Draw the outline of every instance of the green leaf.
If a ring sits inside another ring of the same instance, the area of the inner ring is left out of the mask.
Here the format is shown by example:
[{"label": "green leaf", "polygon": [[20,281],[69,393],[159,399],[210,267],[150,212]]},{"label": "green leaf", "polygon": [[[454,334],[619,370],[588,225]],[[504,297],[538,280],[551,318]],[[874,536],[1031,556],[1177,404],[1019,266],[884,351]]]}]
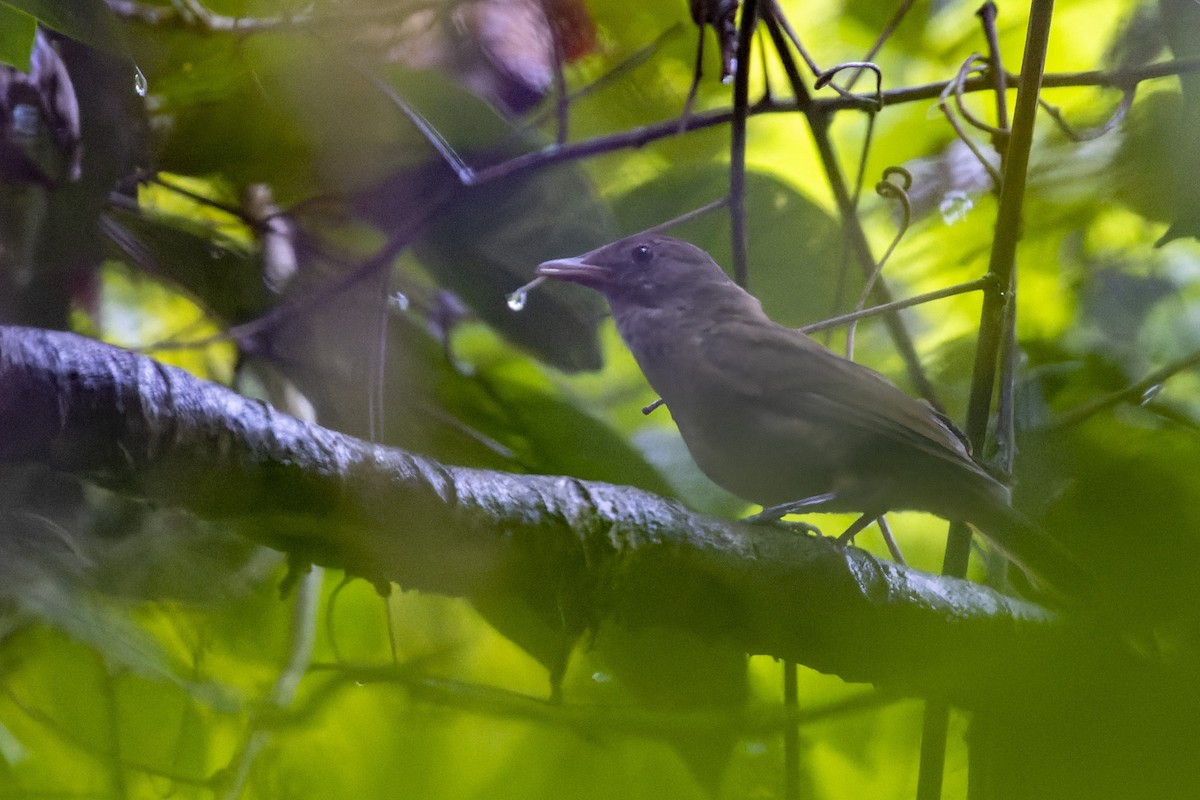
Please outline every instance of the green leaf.
[{"label": "green leaf", "polygon": [[672,495],[672,490],[659,473],[626,440],[600,421],[578,408],[555,390],[553,385],[530,363],[514,359],[504,363],[479,369],[477,380],[483,382],[488,393],[504,408],[506,437],[522,455],[525,468],[535,472],[565,475],[639,487],[662,495]]},{"label": "green leaf", "polygon": [[103,0],[3,0],[3,4],[24,12],[51,29],[96,48],[117,55],[128,55],[128,48],[112,14]]},{"label": "green leaf", "polygon": [[[547,363],[566,371],[593,370],[602,366],[596,327],[606,314],[604,302],[595,292],[554,281],[531,293],[523,310],[517,313],[507,306],[506,296],[532,279],[541,261],[587,251],[614,238],[610,209],[598,197],[582,170],[573,166],[517,174],[473,188],[454,188],[452,198],[430,224],[427,233],[416,243],[415,252],[441,285],[457,293],[481,318],[510,341],[531,351]],[[443,172],[446,181],[455,181]]]},{"label": "green leaf", "polygon": [[[312,139],[287,103],[281,101],[277,72],[260,57],[257,38],[241,44],[219,37],[201,37],[189,31],[138,32],[134,39],[138,62],[150,79],[150,91],[159,104],[162,116],[172,122],[160,139],[156,167],[183,175],[220,176],[233,187],[259,182],[267,183],[282,202],[313,196],[316,190]],[[239,113],[220,113],[218,109],[239,108]]]},{"label": "green leaf", "polygon": [[1200,494],[1200,442],[1193,423],[1192,429],[1159,418],[1144,408],[1119,407],[1068,428],[1033,431],[1021,439],[1017,499],[1042,513],[1045,528],[1066,542],[1120,600],[1112,610],[1127,617],[1126,625],[1143,631],[1173,620],[1172,625],[1184,620],[1189,631],[1200,621],[1195,604],[1195,561],[1200,558],[1200,516],[1194,499]]},{"label": "green leaf", "polygon": [[0,63],[7,64],[23,72],[28,72],[30,68],[30,59],[36,31],[36,20],[31,16],[11,6],[0,4]]},{"label": "green leaf", "polygon": [[245,246],[214,234],[200,223],[180,217],[158,219],[115,211],[110,214],[109,238],[115,249],[114,255],[130,263],[143,272],[164,278],[186,291],[209,311],[227,322],[242,322],[267,307],[269,295],[261,277],[261,267],[257,255]]}]

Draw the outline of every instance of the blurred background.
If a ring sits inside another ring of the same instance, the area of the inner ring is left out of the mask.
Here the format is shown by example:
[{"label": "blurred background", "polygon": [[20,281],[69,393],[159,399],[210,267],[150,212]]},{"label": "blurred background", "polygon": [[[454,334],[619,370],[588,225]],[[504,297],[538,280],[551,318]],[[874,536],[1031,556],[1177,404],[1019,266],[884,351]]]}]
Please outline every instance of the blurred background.
[{"label": "blurred background", "polygon": [[[573,285],[538,286],[518,312],[506,300],[545,259],[576,254],[703,207],[729,194],[732,84],[723,78],[736,37],[737,3],[675,0],[74,0],[4,0],[0,19],[0,324],[69,329],[144,352],[328,427],[458,464],[525,473],[560,474],[637,486],[725,517],[756,511],[711,485],[693,466],[666,412],[640,413],[654,399],[596,295]],[[113,495],[32,465],[4,465],[0,484],[0,795],[58,797],[783,798],[784,730],[798,722],[803,797],[912,797],[916,786],[922,703],[800,668],[798,711],[781,707],[782,665],[677,631],[604,626],[574,649],[555,704],[546,665],[499,632],[489,609],[315,570],[292,581],[284,557],[182,514]],[[1059,0],[1055,12],[1021,234],[1015,367],[1015,502],[1063,540],[1113,591],[1112,627],[1175,686],[1193,678],[1200,633],[1195,565],[1200,559],[1200,304],[1200,194],[1199,8],[1185,0]],[[938,93],[989,46],[974,2],[782,2],[779,10],[819,71],[867,58],[882,77],[844,70],[820,92],[797,50],[788,50],[828,112],[832,162],[795,105],[784,62],[761,30],[751,52],[745,195],[749,287],[776,321],[800,327],[861,307],[864,281],[836,201],[842,180],[876,259],[900,236],[881,273],[894,297],[912,297],[984,275],[995,232],[995,138],[971,119],[995,121],[995,95],[968,90],[939,111]],[[901,316],[937,402],[959,423],[966,409],[980,308],[978,292],[911,307]],[[888,328],[874,318],[855,327],[853,356],[920,394]],[[912,513],[893,520],[908,563],[939,571],[946,524]],[[731,211],[719,207],[672,228],[733,269]],[[994,28],[1003,65],[1018,72],[1027,32],[1026,4],[1002,3]],[[966,796],[969,715],[952,714],[944,797]],[[1115,796],[1156,796],[1179,775],[1131,772],[1108,786]],[[908,213],[873,187],[893,165],[909,170]],[[312,634],[300,685],[281,689],[288,662]],[[846,326],[817,336],[844,353]],[[876,531],[857,543],[886,556]],[[988,580],[989,558],[979,557],[971,577]]]}]

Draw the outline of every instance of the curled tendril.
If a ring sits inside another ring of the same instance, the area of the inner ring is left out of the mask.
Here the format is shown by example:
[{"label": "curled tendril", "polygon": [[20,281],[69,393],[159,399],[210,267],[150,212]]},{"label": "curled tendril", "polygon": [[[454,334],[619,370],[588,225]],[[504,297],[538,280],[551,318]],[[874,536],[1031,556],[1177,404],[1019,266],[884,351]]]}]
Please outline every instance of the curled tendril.
[{"label": "curled tendril", "polygon": [[953,83],[955,104],[959,113],[970,125],[995,137],[1003,138],[1008,136],[1008,131],[988,123],[974,115],[967,107],[964,101],[964,87],[969,76],[973,74],[984,75],[989,67],[989,61],[979,54],[974,52],[963,64],[956,79]]},{"label": "curled tendril", "polygon": [[[831,84],[832,80],[840,73],[850,69],[871,71],[875,77],[875,90],[873,96],[876,110],[881,110],[883,106],[882,85],[882,71],[877,64],[867,61],[854,61],[836,65],[818,74],[813,88],[820,89]],[[831,86],[844,96],[851,93],[835,84]]]},{"label": "curled tendril", "polygon": [[997,187],[1002,185],[1002,176],[982,152],[979,147],[969,135],[951,109],[949,103],[949,98],[954,94],[958,112],[973,126],[1004,137],[1006,132],[982,122],[967,112],[961,100],[964,85],[971,74],[983,71],[987,61],[976,52],[965,61],[954,79],[949,82],[940,94],[938,106],[958,137],[974,155]]},{"label": "curled tendril", "polygon": [[1067,137],[1071,140],[1077,142],[1091,141],[1099,138],[1110,132],[1124,120],[1133,102],[1136,92],[1137,85],[1124,89],[1120,103],[1107,120],[1099,126],[1082,130],[1075,128],[1066,121],[1059,108],[1039,98],[1039,104]]},{"label": "curled tendril", "polygon": [[[906,169],[899,166],[890,166],[884,170],[881,179],[875,186],[875,190],[881,197],[898,202],[901,208],[901,220],[896,234],[883,255],[879,260],[865,284],[855,306],[856,311],[863,309],[887,262],[907,231],[911,221],[911,203],[907,193],[912,185],[912,174]],[[852,321],[847,332],[847,356],[852,356],[857,321]],[[892,177],[899,177],[900,183],[893,182]]]},{"label": "curled tendril", "polygon": [[[884,170],[882,178],[875,186],[875,190],[881,197],[898,202],[901,209],[901,220],[896,234],[876,266],[864,289],[857,308],[863,307],[884,266],[907,231],[911,221],[911,203],[907,193],[912,185],[912,174],[906,169],[899,166],[890,166]],[[901,182],[898,184],[890,179],[898,175]]]},{"label": "curled tendril", "polygon": [[[876,192],[885,197],[891,197],[890,192],[897,191],[905,193],[911,189],[913,181],[912,173],[906,168],[892,165],[884,169],[881,180],[876,186]],[[899,187],[889,179],[895,176],[899,176],[902,182]],[[904,193],[904,200],[907,201],[907,195]]]}]

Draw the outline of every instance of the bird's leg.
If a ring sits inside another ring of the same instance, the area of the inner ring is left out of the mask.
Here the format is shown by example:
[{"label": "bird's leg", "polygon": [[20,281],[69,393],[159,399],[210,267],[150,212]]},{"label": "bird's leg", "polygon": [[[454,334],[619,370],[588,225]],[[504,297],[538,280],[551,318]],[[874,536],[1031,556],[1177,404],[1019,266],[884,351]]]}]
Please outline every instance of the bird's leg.
[{"label": "bird's leg", "polygon": [[762,511],[747,518],[746,521],[755,524],[760,524],[776,522],[786,515],[806,511],[816,511],[837,498],[837,492],[829,492],[802,499],[770,507],[764,507]]},{"label": "bird's leg", "polygon": [[907,566],[907,562],[899,548],[888,523],[886,516],[881,516],[876,520],[885,543],[894,560],[902,566]]},{"label": "bird's leg", "polygon": [[839,544],[852,544],[855,536],[882,516],[882,514],[869,512],[863,514],[842,533],[838,538]]}]

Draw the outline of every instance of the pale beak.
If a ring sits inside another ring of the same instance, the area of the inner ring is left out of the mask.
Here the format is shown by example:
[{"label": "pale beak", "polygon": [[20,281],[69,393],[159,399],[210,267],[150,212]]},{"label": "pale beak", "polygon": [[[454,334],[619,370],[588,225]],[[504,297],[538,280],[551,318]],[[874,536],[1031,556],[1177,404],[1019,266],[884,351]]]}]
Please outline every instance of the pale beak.
[{"label": "pale beak", "polygon": [[606,284],[611,274],[609,267],[588,263],[589,253],[576,257],[559,259],[543,262],[537,269],[537,274],[541,276],[574,282],[594,288],[598,288]]}]

